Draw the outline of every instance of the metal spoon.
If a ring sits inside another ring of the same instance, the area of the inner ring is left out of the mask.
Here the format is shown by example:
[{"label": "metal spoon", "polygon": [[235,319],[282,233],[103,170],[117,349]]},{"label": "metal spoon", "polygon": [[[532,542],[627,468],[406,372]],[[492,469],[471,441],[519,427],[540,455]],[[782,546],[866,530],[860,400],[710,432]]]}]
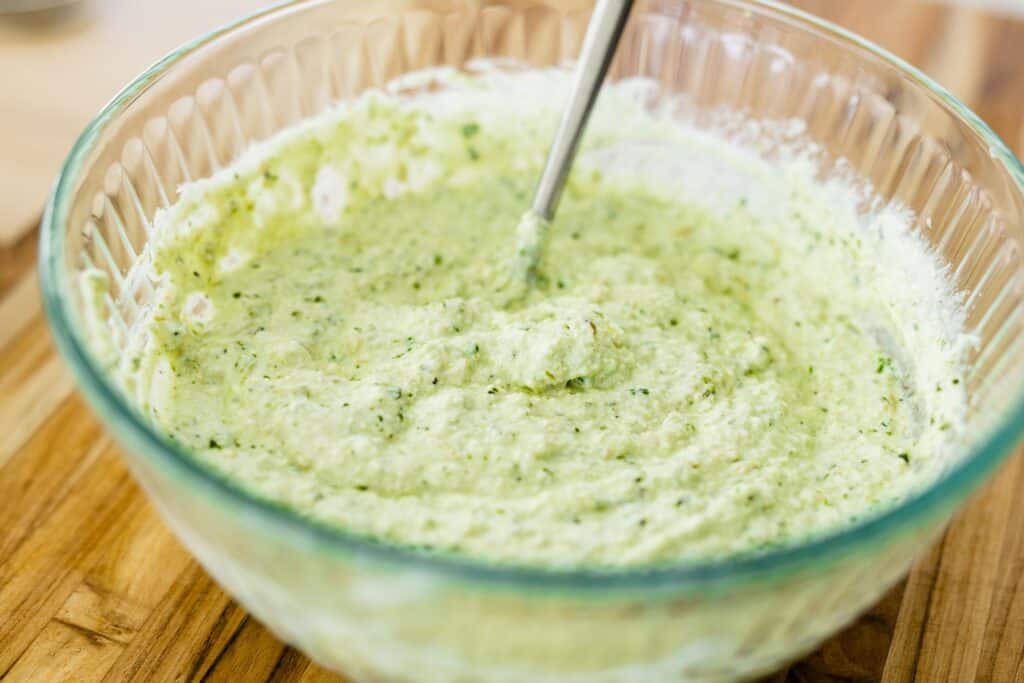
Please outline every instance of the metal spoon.
[{"label": "metal spoon", "polygon": [[529,287],[535,282],[550,222],[554,215],[573,161],[579,142],[600,88],[616,50],[632,4],[632,0],[598,0],[588,25],[578,64],[574,85],[551,146],[540,178],[536,188],[531,209],[526,212],[517,229],[517,248],[512,277],[515,284],[522,283]]}]

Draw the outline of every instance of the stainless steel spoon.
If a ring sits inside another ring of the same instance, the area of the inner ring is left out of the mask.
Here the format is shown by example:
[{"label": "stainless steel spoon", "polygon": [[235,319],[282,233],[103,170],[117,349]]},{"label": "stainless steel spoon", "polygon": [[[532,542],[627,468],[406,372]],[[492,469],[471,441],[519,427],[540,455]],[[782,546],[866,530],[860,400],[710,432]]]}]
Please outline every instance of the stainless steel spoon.
[{"label": "stainless steel spoon", "polygon": [[517,248],[512,281],[532,285],[536,279],[538,265],[543,252],[550,221],[554,216],[581,137],[601,86],[617,47],[632,4],[632,0],[598,0],[588,25],[578,64],[574,85],[551,146],[540,178],[536,188],[531,209],[524,216],[517,230]]}]

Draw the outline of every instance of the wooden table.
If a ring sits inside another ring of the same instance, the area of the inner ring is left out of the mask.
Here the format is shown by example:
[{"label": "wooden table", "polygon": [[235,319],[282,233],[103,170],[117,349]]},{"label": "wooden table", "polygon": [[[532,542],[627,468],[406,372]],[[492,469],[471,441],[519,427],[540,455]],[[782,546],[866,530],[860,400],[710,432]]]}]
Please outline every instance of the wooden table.
[{"label": "wooden table", "polygon": [[[0,20],[0,58],[4,84],[0,91],[0,275],[0,678],[5,681],[112,680],[328,681],[339,680],[280,642],[218,588],[162,524],[119,460],[118,450],[81,399],[53,348],[42,316],[34,271],[36,224],[45,192],[59,159],[89,116],[120,83],[179,40],[259,3],[248,0],[221,0],[217,3],[99,0],[58,17],[55,26],[38,19]],[[915,566],[909,577],[868,613],[811,656],[769,679],[773,681],[1024,681],[1024,456],[1017,456],[955,520],[941,542]],[[1017,151],[1024,155],[1024,22],[968,9],[897,0],[804,0],[800,4],[870,37],[923,68],[975,108]],[[74,80],[58,101],[47,88],[59,71]],[[106,38],[119,34],[125,46],[110,51]],[[143,14],[150,29],[138,29]]]}]

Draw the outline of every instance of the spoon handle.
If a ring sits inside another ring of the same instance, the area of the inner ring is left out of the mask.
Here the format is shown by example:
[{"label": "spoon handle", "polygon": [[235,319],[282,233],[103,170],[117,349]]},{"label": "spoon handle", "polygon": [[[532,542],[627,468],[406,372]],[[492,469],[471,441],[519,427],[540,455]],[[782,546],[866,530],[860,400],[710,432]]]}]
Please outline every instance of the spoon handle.
[{"label": "spoon handle", "polygon": [[568,104],[564,111],[535,192],[532,210],[537,216],[549,222],[553,218],[582,133],[616,49],[632,4],[632,0],[598,0],[590,20],[580,55],[576,77]]}]

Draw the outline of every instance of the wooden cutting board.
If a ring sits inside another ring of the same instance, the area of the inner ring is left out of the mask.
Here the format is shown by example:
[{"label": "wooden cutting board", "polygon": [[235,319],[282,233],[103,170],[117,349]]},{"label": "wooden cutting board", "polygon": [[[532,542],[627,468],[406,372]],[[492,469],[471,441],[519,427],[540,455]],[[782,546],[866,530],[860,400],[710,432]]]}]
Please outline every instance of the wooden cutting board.
[{"label": "wooden cutting board", "polygon": [[[340,681],[280,642],[219,589],[165,528],[120,462],[118,451],[74,388],[61,360],[55,355],[41,312],[35,272],[35,226],[46,186],[60,156],[91,113],[123,81],[176,42],[256,3],[249,0],[156,2],[98,1],[30,38],[35,19],[0,24],[0,161],[8,204],[0,203],[0,484],[0,679],[7,681],[111,680]],[[768,679],[774,681],[1024,681],[1024,455],[1018,455],[956,519],[941,541],[879,605],[810,656]],[[928,71],[976,109],[1020,154],[1024,154],[1024,22],[973,10],[899,0],[805,0],[801,5],[872,38]],[[70,61],[66,73],[85,82],[56,98],[46,92],[58,59]],[[105,37],[131,31],[131,48],[111,50]],[[31,178],[17,178],[19,169],[31,169]]]}]

